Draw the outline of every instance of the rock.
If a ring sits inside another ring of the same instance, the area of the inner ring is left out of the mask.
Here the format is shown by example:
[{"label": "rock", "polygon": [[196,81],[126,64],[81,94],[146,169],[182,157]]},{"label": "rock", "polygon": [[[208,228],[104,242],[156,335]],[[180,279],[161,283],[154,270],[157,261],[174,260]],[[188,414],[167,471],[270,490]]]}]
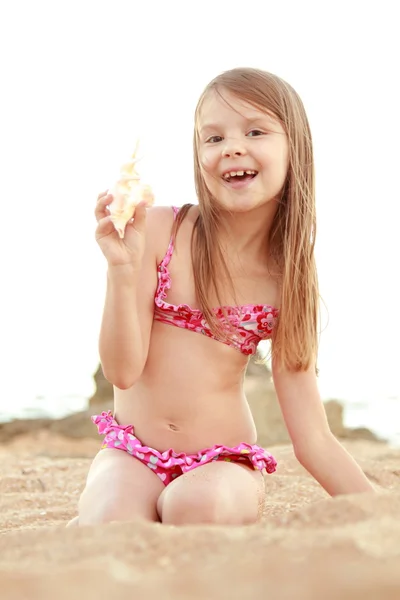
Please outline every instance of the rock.
[{"label": "rock", "polygon": [[361,426],[360,428],[346,429],[342,437],[348,439],[359,439],[378,442],[384,443],[386,440],[381,439],[377,436],[370,430]]},{"label": "rock", "polygon": [[[281,413],[270,370],[265,366],[257,363],[251,358],[246,374],[245,383],[245,391],[256,425],[258,433],[258,443],[262,446],[267,447],[278,444],[290,443],[290,438]],[[344,408],[340,401],[331,399],[323,403],[331,431],[336,437],[344,439],[362,439],[383,442],[373,432],[364,428],[350,429],[345,427],[343,418]]]},{"label": "rock", "polygon": [[98,368],[94,376],[94,380],[96,387],[94,395],[89,399],[89,408],[95,407],[100,404],[102,405],[109,404],[108,409],[112,409],[113,401],[113,386],[105,377],[102,370],[101,364],[99,364]]},{"label": "rock", "polygon": [[267,365],[256,361],[259,359],[251,358],[250,359],[247,366],[246,373],[246,379],[256,379],[264,382],[266,375],[272,382],[272,375],[271,371]]},{"label": "rock", "polygon": [[344,410],[343,405],[339,401],[335,400],[329,400],[325,402],[324,401],[324,405],[328,420],[330,428],[333,434],[338,437],[345,437],[346,429],[343,422]]},{"label": "rock", "polygon": [[249,402],[250,408],[255,421],[258,433],[258,444],[265,447],[282,443],[291,442],[281,414],[274,387],[271,373],[267,367],[261,364],[258,364],[251,358],[246,374],[244,386],[246,396]]},{"label": "rock", "polygon": [[0,443],[4,443],[8,442],[16,436],[49,428],[52,422],[52,419],[17,419],[10,422],[0,423]]},{"label": "rock", "polygon": [[49,427],[51,431],[69,438],[79,439],[86,438],[98,438],[99,436],[96,425],[91,420],[91,416],[94,414],[99,414],[103,411],[109,411],[109,402],[96,405],[96,410],[91,409],[72,414],[66,417],[52,421],[50,427]]}]

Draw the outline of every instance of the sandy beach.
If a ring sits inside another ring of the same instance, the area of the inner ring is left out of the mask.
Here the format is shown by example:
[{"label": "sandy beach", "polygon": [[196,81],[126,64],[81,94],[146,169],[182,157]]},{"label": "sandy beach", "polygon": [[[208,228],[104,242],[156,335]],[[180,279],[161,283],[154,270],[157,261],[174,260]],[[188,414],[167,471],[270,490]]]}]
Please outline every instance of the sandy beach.
[{"label": "sandy beach", "polygon": [[357,440],[344,442],[377,487],[378,494],[330,498],[297,462],[289,444],[271,448],[279,463],[278,473],[267,477],[267,504],[262,522],[255,526],[235,528],[221,527],[174,527],[157,524],[111,524],[95,528],[65,529],[66,522],[76,514],[77,501],[83,486],[90,461],[100,445],[96,439],[69,440],[50,431],[43,430],[15,438],[0,448],[2,470],[0,504],[0,579],[1,599],[64,600],[81,596],[88,600],[108,598],[131,599],[133,594],[140,599],[213,599],[230,598],[318,600],[323,599],[399,600],[400,594],[400,451],[381,443]]}]

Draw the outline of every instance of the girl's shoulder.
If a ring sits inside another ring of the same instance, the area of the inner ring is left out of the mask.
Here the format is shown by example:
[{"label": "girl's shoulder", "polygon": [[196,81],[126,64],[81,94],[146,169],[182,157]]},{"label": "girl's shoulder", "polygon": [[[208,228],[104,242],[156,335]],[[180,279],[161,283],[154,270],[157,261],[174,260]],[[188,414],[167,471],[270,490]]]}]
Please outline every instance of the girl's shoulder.
[{"label": "girl's shoulder", "polygon": [[[163,260],[166,251],[170,243],[173,232],[174,224],[176,217],[179,213],[180,209],[172,206],[154,206],[147,209],[146,230],[147,243],[152,246],[158,264]],[[180,226],[190,235],[198,215],[198,207],[192,204],[187,211],[183,221]]]}]

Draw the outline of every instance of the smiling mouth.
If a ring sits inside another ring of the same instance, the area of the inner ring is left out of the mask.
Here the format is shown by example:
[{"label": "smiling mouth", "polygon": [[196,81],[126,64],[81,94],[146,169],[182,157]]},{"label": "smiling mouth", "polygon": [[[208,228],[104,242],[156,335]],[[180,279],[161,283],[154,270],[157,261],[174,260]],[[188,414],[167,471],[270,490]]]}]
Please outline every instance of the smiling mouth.
[{"label": "smiling mouth", "polygon": [[254,170],[248,170],[244,171],[233,171],[225,173],[221,178],[226,182],[230,183],[239,182],[243,182],[248,181],[255,178],[258,172]]}]

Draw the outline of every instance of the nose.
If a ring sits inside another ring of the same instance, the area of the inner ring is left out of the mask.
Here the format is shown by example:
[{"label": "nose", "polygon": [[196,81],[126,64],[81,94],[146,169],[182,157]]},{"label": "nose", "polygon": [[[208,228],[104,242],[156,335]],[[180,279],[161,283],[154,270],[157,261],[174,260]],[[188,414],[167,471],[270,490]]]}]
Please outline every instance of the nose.
[{"label": "nose", "polygon": [[232,157],[239,157],[245,155],[246,153],[245,145],[237,138],[226,138],[224,146],[222,152],[223,157],[231,158]]}]

